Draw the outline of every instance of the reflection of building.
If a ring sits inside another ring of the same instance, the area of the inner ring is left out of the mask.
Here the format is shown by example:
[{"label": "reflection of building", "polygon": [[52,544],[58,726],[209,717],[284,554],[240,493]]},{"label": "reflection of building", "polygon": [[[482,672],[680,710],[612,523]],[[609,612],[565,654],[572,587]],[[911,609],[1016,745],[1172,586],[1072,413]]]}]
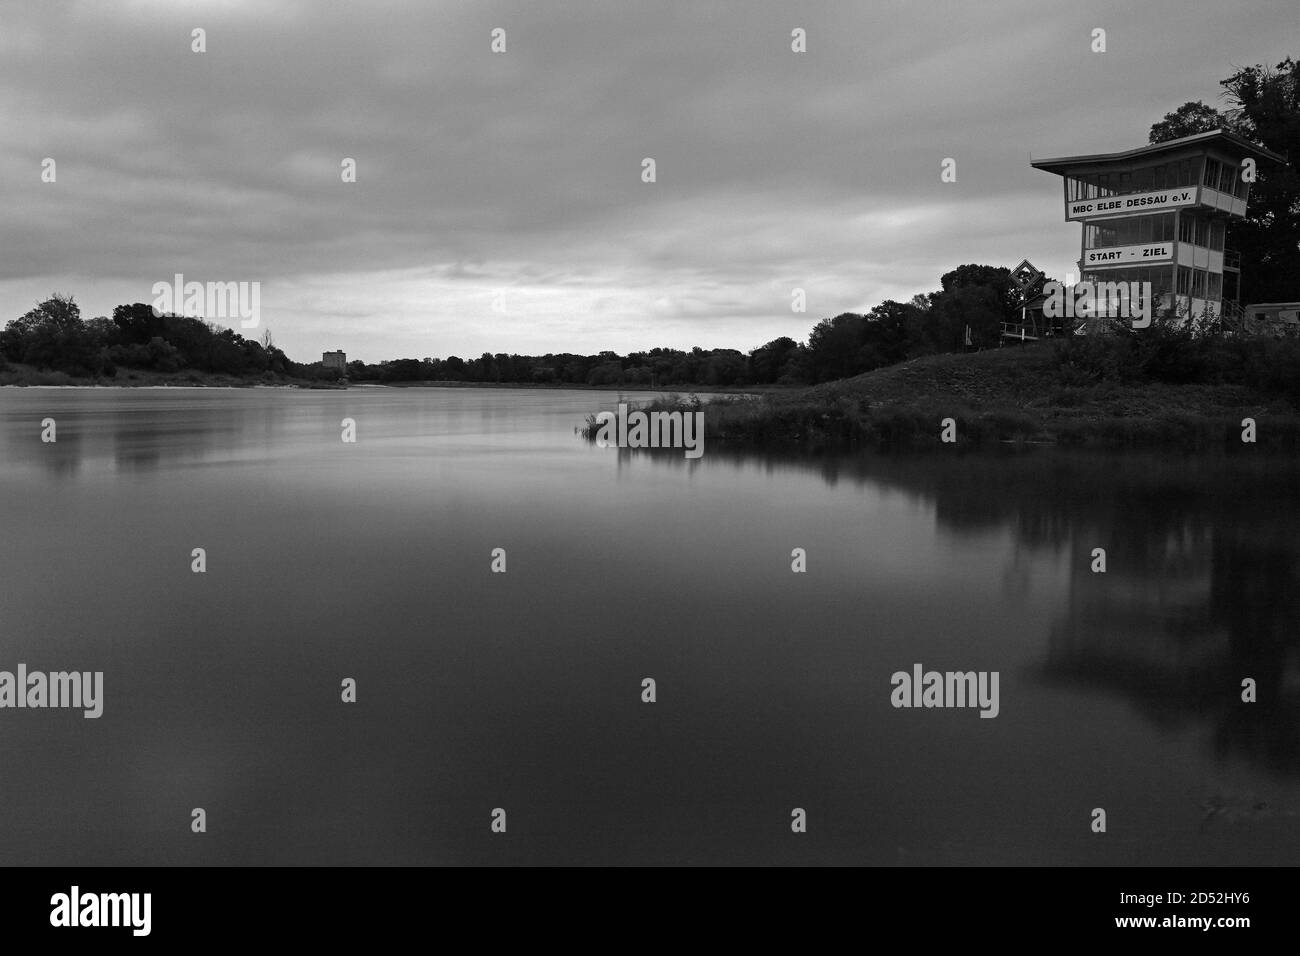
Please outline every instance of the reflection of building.
[{"label": "reflection of building", "polygon": [[323,353],[322,364],[327,368],[336,368],[344,372],[346,371],[346,355],[342,350],[336,351],[328,351]]},{"label": "reflection of building", "polygon": [[1240,255],[1225,247],[1226,225],[1231,219],[1244,217],[1252,178],[1245,175],[1247,167],[1261,161],[1285,162],[1284,158],[1225,130],[1216,130],[1116,153],[1084,155],[1032,161],[1032,167],[1063,176],[1065,219],[1084,224],[1079,269],[1083,279],[1099,282],[1150,282],[1157,314],[1200,317],[1228,312],[1238,312]]},{"label": "reflection of building", "polygon": [[[1209,624],[1205,606],[1213,585],[1213,537],[1208,529],[1189,519],[1180,524],[1170,518],[1142,529],[1130,523],[1121,537],[1123,548],[1112,544],[1108,558],[1117,566],[1106,573],[1094,572],[1092,551],[1078,540],[1071,548],[1072,564],[1068,603],[1064,617],[1053,630],[1049,644],[1049,660],[1058,674],[1104,674],[1107,682],[1121,683],[1120,674],[1137,674],[1154,684],[1153,675],[1195,670],[1226,656],[1229,636],[1223,628]],[[1083,538],[1102,537],[1096,530]]]}]

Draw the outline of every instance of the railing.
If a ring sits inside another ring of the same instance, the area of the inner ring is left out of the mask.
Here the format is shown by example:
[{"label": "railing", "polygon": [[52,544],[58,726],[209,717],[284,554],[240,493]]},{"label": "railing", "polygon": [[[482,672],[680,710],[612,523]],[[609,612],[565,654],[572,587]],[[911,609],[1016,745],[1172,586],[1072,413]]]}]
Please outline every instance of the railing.
[{"label": "railing", "polygon": [[1246,330],[1245,313],[1243,308],[1238,302],[1231,300],[1225,300],[1220,303],[1220,319],[1221,327],[1226,331],[1239,334]]},{"label": "railing", "polygon": [[1040,319],[1032,319],[1026,322],[1010,322],[1002,321],[1001,326],[1001,334],[1002,338],[1029,341],[1034,341],[1043,338],[1066,334],[1070,332],[1070,320]]},{"label": "railing", "polygon": [[1223,255],[1223,267],[1226,269],[1231,269],[1235,271],[1240,271],[1241,259],[1240,251],[1236,250],[1229,250],[1225,249]]}]

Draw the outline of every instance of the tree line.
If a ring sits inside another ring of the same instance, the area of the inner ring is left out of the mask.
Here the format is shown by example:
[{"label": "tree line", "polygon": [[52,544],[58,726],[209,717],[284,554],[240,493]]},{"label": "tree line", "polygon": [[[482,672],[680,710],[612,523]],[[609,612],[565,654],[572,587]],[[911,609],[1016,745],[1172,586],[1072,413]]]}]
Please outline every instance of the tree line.
[{"label": "tree line", "polygon": [[157,314],[149,304],[117,305],[112,315],[83,320],[74,297],[56,293],[24,315],[9,322],[0,334],[0,369],[8,361],[25,363],[43,371],[56,371],[79,377],[115,379],[119,367],[169,373],[192,370],[243,377],[262,375],[293,375],[302,367],[290,360],[265,334],[262,342],[246,339],[231,329],[203,319],[173,314]]},{"label": "tree line", "polygon": [[387,383],[442,381],[481,383],[667,387],[672,386],[742,387],[756,385],[806,385],[849,376],[920,355],[996,344],[1001,322],[1014,316],[1017,306],[1008,268],[971,264],[944,274],[941,289],[904,303],[885,301],[865,314],[844,313],[814,324],[805,344],[783,336],[745,353],[734,349],[658,348],[621,355],[612,351],[531,355],[485,353],[477,358],[403,358],[375,363],[349,362],[345,371],[313,363],[295,363],[264,334],[260,342],[205,319],[162,313],[143,303],[116,306],[112,315],[83,320],[73,297],[57,293],[0,331],[0,364],[7,360],[78,377],[114,379],[119,368],[174,373],[186,370],[270,379],[280,376],[312,380],[338,379]]},{"label": "tree line", "polygon": [[969,264],[943,275],[941,290],[916,296],[906,303],[887,300],[864,314],[845,313],[816,322],[804,343],[783,335],[750,351],[658,348],[621,355],[607,350],[591,356],[568,353],[535,356],[486,352],[476,359],[405,358],[373,364],[349,361],[346,372],[350,380],[379,382],[458,381],[487,383],[665,387],[676,386],[738,387],[761,385],[807,385],[847,377],[922,355],[996,345],[1002,324],[1018,315],[1018,301],[1008,268]]}]

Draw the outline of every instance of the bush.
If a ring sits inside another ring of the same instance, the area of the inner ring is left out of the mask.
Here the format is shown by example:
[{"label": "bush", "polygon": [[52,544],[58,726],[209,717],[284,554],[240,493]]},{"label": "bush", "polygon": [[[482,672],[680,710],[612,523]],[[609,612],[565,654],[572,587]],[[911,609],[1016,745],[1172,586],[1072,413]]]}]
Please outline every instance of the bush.
[{"label": "bush", "polygon": [[1165,324],[1155,324],[1151,328],[1129,336],[1138,369],[1149,379],[1176,384],[1183,384],[1206,381],[1209,365],[1207,358],[1210,351],[1224,343],[1216,335],[1194,334],[1189,326],[1175,327]]},{"label": "bush", "polygon": [[152,367],[162,372],[168,373],[177,371],[183,363],[182,355],[177,348],[160,337],[154,336],[150,341],[147,347],[150,357]]},{"label": "bush", "polygon": [[1061,387],[1077,387],[1106,383],[1135,384],[1154,382],[1177,384],[1233,385],[1258,390],[1267,396],[1282,398],[1300,405],[1300,340],[1291,338],[1276,339],[1228,337],[1212,324],[1180,328],[1160,324],[1137,332],[1070,338],[1059,346],[1054,360]]}]

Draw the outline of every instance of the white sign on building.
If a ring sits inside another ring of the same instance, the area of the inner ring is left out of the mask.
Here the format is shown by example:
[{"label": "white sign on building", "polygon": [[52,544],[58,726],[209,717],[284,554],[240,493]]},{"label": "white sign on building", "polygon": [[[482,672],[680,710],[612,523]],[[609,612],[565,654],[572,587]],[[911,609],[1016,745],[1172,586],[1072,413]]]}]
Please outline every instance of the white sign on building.
[{"label": "white sign on building", "polygon": [[1174,244],[1169,241],[1155,244],[1122,246],[1084,250],[1084,268],[1140,264],[1168,261],[1173,258]]},{"label": "white sign on building", "polygon": [[1067,220],[1120,216],[1130,213],[1151,213],[1195,204],[1197,197],[1197,187],[1181,187],[1172,189],[1128,195],[1114,196],[1067,202]]}]

